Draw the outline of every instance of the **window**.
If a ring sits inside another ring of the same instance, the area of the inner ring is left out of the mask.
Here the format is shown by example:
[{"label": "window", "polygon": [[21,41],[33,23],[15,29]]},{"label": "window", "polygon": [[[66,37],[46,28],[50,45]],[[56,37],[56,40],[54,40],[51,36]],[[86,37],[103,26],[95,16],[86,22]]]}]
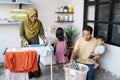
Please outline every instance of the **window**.
[{"label": "window", "polygon": [[106,2],[111,0],[98,0],[101,2]]},{"label": "window", "polygon": [[113,25],[112,34],[112,42],[117,43],[115,44],[120,44],[120,25]]},{"label": "window", "polygon": [[92,25],[90,26],[94,27],[94,34],[92,34],[96,37],[100,35],[104,35],[106,42],[106,43],[118,46],[120,46],[120,0],[85,0],[84,17],[84,25]]},{"label": "window", "polygon": [[109,21],[109,17],[110,9],[110,4],[102,4],[104,5],[99,5],[99,14],[98,12],[99,16],[98,15],[99,19],[97,20],[102,21]]},{"label": "window", "polygon": [[91,1],[96,1],[94,0],[88,0]]},{"label": "window", "polygon": [[120,22],[120,3],[116,3],[114,6],[114,10],[113,21],[116,22]]},{"label": "window", "polygon": [[108,24],[105,24],[102,23],[98,24],[98,35],[104,35],[105,39],[106,40],[107,40],[107,36]]},{"label": "window", "polygon": [[88,20],[94,20],[95,14],[94,10],[95,12],[95,6],[89,6],[88,9],[88,13],[87,17],[88,15]]}]

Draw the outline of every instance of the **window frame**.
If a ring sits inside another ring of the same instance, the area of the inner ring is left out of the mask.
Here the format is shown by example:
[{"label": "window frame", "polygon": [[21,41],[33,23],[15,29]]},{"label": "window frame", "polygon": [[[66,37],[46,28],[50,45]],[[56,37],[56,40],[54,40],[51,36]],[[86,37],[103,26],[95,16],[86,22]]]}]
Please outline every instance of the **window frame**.
[{"label": "window frame", "polygon": [[[107,36],[106,43],[117,46],[120,46],[120,44],[118,44],[113,41],[112,42],[112,38],[111,34],[112,36],[112,31],[113,25],[120,25],[120,22],[115,22],[113,21],[114,11],[114,7],[115,3],[120,3],[120,0],[111,0],[104,2],[100,2],[100,0],[91,1],[87,0],[85,0],[84,3],[84,19],[83,24],[84,26],[88,25],[86,24],[89,23],[89,22],[94,24],[94,35],[93,33],[94,37],[97,37],[98,33],[98,27],[97,26],[102,23],[103,24],[108,24]],[[100,5],[104,5],[102,4],[110,4],[109,16],[109,20],[107,21],[99,21],[99,18],[98,20],[99,16],[99,11]],[[95,15],[94,20],[88,20],[88,17],[87,19],[88,16],[87,17],[88,12],[88,7],[91,6],[95,6]]]}]

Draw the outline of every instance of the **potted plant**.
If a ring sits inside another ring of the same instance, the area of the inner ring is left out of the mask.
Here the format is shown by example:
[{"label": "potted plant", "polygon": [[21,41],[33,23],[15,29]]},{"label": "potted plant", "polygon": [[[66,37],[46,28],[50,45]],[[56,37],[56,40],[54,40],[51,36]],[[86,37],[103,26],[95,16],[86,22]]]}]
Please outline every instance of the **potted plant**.
[{"label": "potted plant", "polygon": [[73,38],[77,32],[76,30],[77,29],[72,27],[68,27],[64,29],[65,35],[67,39],[67,47],[72,47],[72,42]]}]

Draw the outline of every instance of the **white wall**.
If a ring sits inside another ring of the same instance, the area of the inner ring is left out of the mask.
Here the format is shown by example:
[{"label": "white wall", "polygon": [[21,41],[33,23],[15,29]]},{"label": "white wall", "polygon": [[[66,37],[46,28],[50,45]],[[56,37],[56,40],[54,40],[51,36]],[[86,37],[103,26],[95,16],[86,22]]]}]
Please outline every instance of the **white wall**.
[{"label": "white wall", "polygon": [[119,64],[120,58],[120,52],[119,54],[120,50],[120,47],[113,46],[108,44],[106,44],[106,50],[105,55],[104,53],[100,60],[99,63],[100,61],[100,66],[106,70],[106,71],[110,71],[112,74],[118,76],[116,77],[120,77],[120,72],[119,67],[120,69],[120,62]]},{"label": "white wall", "polygon": [[19,30],[19,26],[21,25],[17,24],[12,24],[14,25],[10,24],[12,25],[0,25],[0,47],[19,47],[20,46],[19,42],[20,44]]},{"label": "white wall", "polygon": [[84,0],[72,0],[72,6],[73,4],[75,14],[74,15],[74,20],[75,20],[74,24],[77,29],[79,33],[77,37],[75,38],[74,42],[75,44],[76,39],[82,36],[82,31],[83,25],[84,11]]}]

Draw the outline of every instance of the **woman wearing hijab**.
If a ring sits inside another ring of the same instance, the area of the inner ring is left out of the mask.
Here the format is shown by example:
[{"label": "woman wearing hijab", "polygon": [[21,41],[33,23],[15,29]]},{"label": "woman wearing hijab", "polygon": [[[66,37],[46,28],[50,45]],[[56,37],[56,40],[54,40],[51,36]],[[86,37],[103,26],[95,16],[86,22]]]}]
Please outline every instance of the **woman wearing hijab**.
[{"label": "woman wearing hijab", "polygon": [[38,20],[38,12],[36,8],[30,8],[28,11],[28,15],[26,19],[22,22],[22,24],[20,28],[20,36],[22,40],[21,42],[21,46],[24,47],[28,47],[28,45],[33,44],[39,44],[39,37],[46,43],[44,44],[48,44],[48,40],[47,42],[46,38],[44,34],[44,30],[42,24],[40,20]]},{"label": "woman wearing hijab", "polygon": [[[38,12],[36,8],[31,8],[28,10],[28,14],[26,19],[24,20],[23,21],[20,28],[20,33],[21,43],[21,47],[28,47],[28,45],[33,44],[39,44],[39,37],[44,41],[47,46],[48,42],[44,34],[44,30],[42,24],[40,20],[38,20]],[[38,62],[38,67],[39,67],[38,71],[34,72],[29,72],[29,78],[36,77],[40,77],[41,73],[40,67]],[[39,63],[39,60],[38,61]]]}]

